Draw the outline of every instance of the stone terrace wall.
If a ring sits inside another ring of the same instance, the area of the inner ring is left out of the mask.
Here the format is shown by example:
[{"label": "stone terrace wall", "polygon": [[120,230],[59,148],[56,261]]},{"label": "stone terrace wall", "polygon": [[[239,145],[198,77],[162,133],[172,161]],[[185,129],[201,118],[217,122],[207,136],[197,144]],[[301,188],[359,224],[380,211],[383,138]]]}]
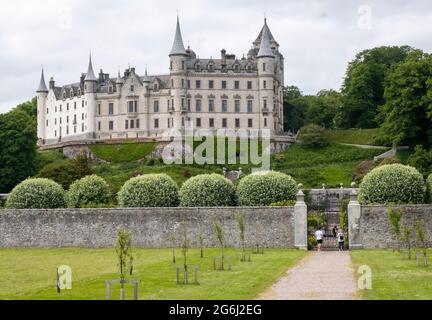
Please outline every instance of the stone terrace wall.
[{"label": "stone terrace wall", "polygon": [[[391,233],[390,223],[388,217],[388,210],[391,208],[402,208],[406,211],[402,218],[401,223],[412,227],[415,219],[423,219],[426,233],[428,239],[432,239],[432,205],[411,205],[389,206],[363,206],[362,204],[359,225],[359,238],[363,248],[367,249],[372,248],[388,248],[397,243]],[[432,246],[431,242],[428,246]]]},{"label": "stone terrace wall", "polygon": [[137,209],[73,209],[51,210],[0,210],[0,247],[4,248],[43,247],[84,247],[93,248],[114,246],[117,230],[122,227],[130,229],[133,234],[134,246],[156,248],[170,247],[169,237],[174,231],[178,235],[178,230],[182,221],[186,221],[191,245],[196,246],[198,233],[202,232],[204,236],[204,245],[209,248],[217,245],[212,223],[216,220],[220,220],[223,227],[227,246],[238,246],[238,237],[236,215],[239,211],[245,215],[246,225],[246,242],[249,247],[254,245],[257,224],[263,246],[275,248],[294,248],[294,236],[295,232],[293,207],[284,207],[248,208],[238,207],[234,208],[159,208]]}]

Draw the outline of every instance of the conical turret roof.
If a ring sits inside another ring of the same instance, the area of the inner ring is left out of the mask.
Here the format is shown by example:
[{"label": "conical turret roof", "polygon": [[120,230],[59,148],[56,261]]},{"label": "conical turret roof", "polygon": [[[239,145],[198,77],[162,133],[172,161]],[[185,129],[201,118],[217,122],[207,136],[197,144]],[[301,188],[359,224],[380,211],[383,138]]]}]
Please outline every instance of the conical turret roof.
[{"label": "conical turret roof", "polygon": [[97,81],[97,78],[96,78],[93,70],[92,61],[91,55],[90,54],[89,61],[88,70],[85,79],[85,81]]},{"label": "conical turret roof", "polygon": [[44,71],[42,67],[41,77],[38,89],[37,88],[37,92],[48,92],[48,90],[45,82],[44,75]]},{"label": "conical turret roof", "polygon": [[[274,55],[270,45],[270,41],[269,32],[268,28],[264,27],[263,30],[259,51],[257,55],[257,57],[274,57]],[[265,26],[267,25],[265,21]]]},{"label": "conical turret roof", "polygon": [[170,54],[171,55],[187,55],[187,53],[185,49],[182,37],[180,25],[179,21],[179,17],[177,15],[177,22],[175,36],[172,48]]}]

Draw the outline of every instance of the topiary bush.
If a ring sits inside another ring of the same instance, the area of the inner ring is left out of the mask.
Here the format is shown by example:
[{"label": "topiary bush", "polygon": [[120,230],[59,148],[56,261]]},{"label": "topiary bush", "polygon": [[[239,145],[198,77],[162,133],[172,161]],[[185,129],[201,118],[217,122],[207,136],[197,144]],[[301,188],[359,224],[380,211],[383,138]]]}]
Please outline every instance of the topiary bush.
[{"label": "topiary bush", "polygon": [[359,201],[366,204],[375,203],[420,203],[424,200],[425,186],[423,176],[413,167],[400,164],[393,164],[380,166],[374,169],[364,177],[360,186]]},{"label": "topiary bush", "polygon": [[298,190],[296,181],[290,176],[283,173],[271,171],[259,172],[246,176],[240,181],[237,188],[237,196],[239,205],[248,206],[267,206],[277,202],[291,200],[295,200]]},{"label": "topiary bush", "polygon": [[180,190],[180,205],[186,207],[205,207],[228,206],[232,206],[236,204],[235,191],[235,187],[231,181],[218,174],[202,174],[188,179],[183,185]]},{"label": "topiary bush", "polygon": [[96,175],[91,175],[83,178],[74,182],[70,187],[67,193],[67,203],[69,207],[76,208],[80,208],[84,206],[95,205],[108,204],[111,200],[111,196],[110,187],[106,181],[102,178]]},{"label": "topiary bush", "polygon": [[61,185],[49,179],[38,178],[36,179],[27,179],[16,186],[10,193],[5,205],[6,208],[21,209],[43,209],[64,208],[66,204],[65,197],[65,192]]},{"label": "topiary bush", "polygon": [[137,208],[142,207],[173,207],[177,206],[179,202],[178,193],[178,186],[172,178],[165,174],[149,174],[136,177],[131,179],[125,183],[118,194],[119,207]]}]

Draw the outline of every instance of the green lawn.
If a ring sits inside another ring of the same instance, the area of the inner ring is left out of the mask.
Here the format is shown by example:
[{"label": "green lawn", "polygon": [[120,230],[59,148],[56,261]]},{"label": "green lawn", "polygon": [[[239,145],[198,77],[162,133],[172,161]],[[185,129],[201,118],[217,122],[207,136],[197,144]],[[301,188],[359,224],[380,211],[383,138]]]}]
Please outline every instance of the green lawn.
[{"label": "green lawn", "polygon": [[[233,259],[232,271],[212,271],[212,256],[220,254],[218,249],[205,249],[203,260],[199,256],[199,249],[190,249],[189,264],[200,266],[199,279],[201,285],[177,285],[175,279],[175,270],[172,260],[172,254],[170,249],[134,249],[134,274],[131,278],[141,280],[139,299],[165,299],[169,300],[188,299],[253,299],[271,285],[291,267],[308,253],[297,250],[271,249],[266,250],[264,255],[252,255],[252,262],[239,262],[238,259]],[[2,249],[0,253],[0,299],[105,299],[105,280],[118,279],[115,249]],[[55,288],[56,275],[56,268],[61,265],[68,265],[72,268],[73,276],[73,289],[58,294]],[[113,287],[113,298],[119,298],[118,287]],[[226,253],[235,257],[238,251],[229,248]],[[127,298],[132,296],[132,287],[126,291]],[[177,250],[179,266],[181,265],[180,250]]]},{"label": "green lawn", "polygon": [[121,144],[112,145],[104,144],[92,145],[90,148],[93,153],[100,159],[110,162],[117,163],[121,163],[135,161],[145,158],[148,155],[153,151],[157,144],[156,142],[137,143],[129,142],[125,142]]},{"label": "green lawn", "polygon": [[[371,267],[372,271],[372,290],[363,290],[363,299],[374,300],[402,300],[411,299],[432,300],[432,266],[426,267],[416,265],[415,259],[409,260],[403,258],[401,253],[384,250],[360,250],[351,252],[352,261],[356,269],[361,265],[367,265]],[[432,264],[432,252],[429,254],[430,264]]]},{"label": "green lawn", "polygon": [[351,144],[373,145],[374,141],[374,138],[378,135],[379,129],[348,129],[346,130],[327,130],[326,135],[329,140],[333,142]]}]

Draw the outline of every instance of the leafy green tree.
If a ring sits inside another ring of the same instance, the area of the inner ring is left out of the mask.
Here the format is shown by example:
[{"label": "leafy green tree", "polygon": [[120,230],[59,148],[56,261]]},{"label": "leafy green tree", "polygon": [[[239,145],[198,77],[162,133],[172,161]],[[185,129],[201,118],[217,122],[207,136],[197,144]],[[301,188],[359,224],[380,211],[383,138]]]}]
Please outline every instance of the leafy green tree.
[{"label": "leafy green tree", "polygon": [[303,144],[310,147],[316,148],[324,146],[328,144],[328,141],[325,134],[325,129],[319,125],[311,124],[301,128],[300,132],[300,136],[299,138],[302,144]]},{"label": "leafy green tree", "polygon": [[316,124],[328,129],[335,128],[335,118],[339,109],[341,105],[341,94],[334,90],[320,90],[316,96],[310,96],[306,97],[307,101],[307,108],[305,111],[305,120],[307,124]]},{"label": "leafy green tree", "polygon": [[36,157],[36,128],[34,120],[25,112],[18,109],[4,114],[0,114],[0,192],[8,193],[17,184],[30,176],[34,175],[34,161]]},{"label": "leafy green tree", "polygon": [[30,116],[35,122],[35,126],[36,125],[37,117],[37,98],[35,97],[31,100],[18,105],[13,109],[15,110],[19,110],[24,112]]},{"label": "leafy green tree", "polygon": [[417,145],[415,148],[414,153],[409,156],[408,160],[408,164],[411,166],[415,167],[421,173],[426,177],[430,173],[432,173],[432,150],[427,150],[420,145]]},{"label": "leafy green tree", "polygon": [[297,132],[304,124],[304,112],[306,108],[306,105],[302,99],[299,99],[302,97],[302,93],[297,86],[288,86],[283,89],[284,107],[284,126],[285,130],[289,131]]},{"label": "leafy green tree", "polygon": [[343,85],[342,84],[343,103],[336,118],[339,127],[346,128],[374,128],[380,125],[379,121],[376,117],[378,113],[378,107],[384,103],[384,81],[387,71],[394,65],[406,59],[409,53],[416,50],[408,46],[383,46],[370,49],[364,50],[357,54],[354,60],[349,63]]},{"label": "leafy green tree", "polygon": [[118,264],[121,283],[120,281],[121,288],[120,291],[120,299],[124,301],[124,282],[128,273],[132,276],[133,270],[133,266],[132,243],[132,236],[131,232],[125,229],[122,229],[117,232],[116,250],[118,260]]},{"label": "leafy green tree", "polygon": [[379,139],[387,143],[398,145],[406,144],[411,145],[415,144],[432,145],[432,55],[417,51],[410,54],[406,60],[394,66],[386,76],[384,97],[386,102],[380,109],[380,115],[383,120],[383,124],[380,131]]}]

